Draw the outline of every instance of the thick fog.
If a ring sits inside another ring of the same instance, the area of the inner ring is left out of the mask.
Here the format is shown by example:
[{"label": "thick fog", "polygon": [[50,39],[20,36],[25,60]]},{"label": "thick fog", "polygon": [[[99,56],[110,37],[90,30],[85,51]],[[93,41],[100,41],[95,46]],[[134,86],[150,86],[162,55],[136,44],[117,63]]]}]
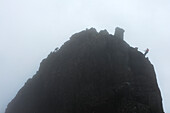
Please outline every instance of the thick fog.
[{"label": "thick fog", "polygon": [[147,56],[148,56],[155,68],[158,82],[163,98],[164,109],[166,113],[170,113],[170,90],[168,89],[170,85],[170,78],[169,74],[170,64],[170,54],[168,49],[170,49],[170,11],[170,0],[97,0],[29,0],[0,0],[0,113],[4,113],[8,103],[14,98],[16,94],[26,81],[34,75],[38,69],[41,61],[52,51],[57,47],[60,47],[64,42],[68,40],[71,35],[84,29],[93,27],[98,30],[106,29],[113,34],[115,27],[119,26],[125,29],[125,40],[134,47],[138,47],[141,52],[147,48],[151,49],[150,50]]}]

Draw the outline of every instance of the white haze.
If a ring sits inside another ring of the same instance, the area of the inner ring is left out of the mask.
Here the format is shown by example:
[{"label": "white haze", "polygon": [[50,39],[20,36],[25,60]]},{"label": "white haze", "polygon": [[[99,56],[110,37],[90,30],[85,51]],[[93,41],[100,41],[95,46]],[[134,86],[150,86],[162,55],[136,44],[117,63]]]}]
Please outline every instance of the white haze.
[{"label": "white haze", "polygon": [[148,56],[155,68],[159,85],[163,99],[164,109],[166,113],[170,113],[170,90],[168,89],[170,85],[170,78],[169,74],[170,64],[170,54],[168,49],[170,49],[170,11],[170,0],[60,0],[62,1],[56,0],[0,0],[0,113],[4,113],[7,104],[14,98],[16,94],[26,81],[35,74],[39,67],[40,62],[52,51],[57,47],[60,47],[64,42],[68,40],[71,35],[84,29],[93,27],[98,30],[106,29],[113,34],[115,27],[119,26],[125,29],[125,40],[134,47],[138,46],[141,51],[147,48],[151,49]]}]

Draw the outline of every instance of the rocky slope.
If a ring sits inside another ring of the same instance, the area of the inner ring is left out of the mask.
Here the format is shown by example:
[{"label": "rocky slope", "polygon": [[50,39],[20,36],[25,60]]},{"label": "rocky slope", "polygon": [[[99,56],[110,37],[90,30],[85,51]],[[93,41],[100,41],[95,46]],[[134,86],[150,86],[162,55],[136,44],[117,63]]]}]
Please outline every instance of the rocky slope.
[{"label": "rocky slope", "polygon": [[153,66],[147,58],[140,52],[136,49],[128,45],[123,39],[110,34],[106,30],[98,32],[93,28],[85,30],[79,33],[74,34],[60,49],[57,49],[49,54],[48,57],[41,62],[39,70],[33,77],[34,78],[28,80],[18,93],[14,99],[10,102],[7,108],[5,113],[163,113],[162,102],[160,91],[157,84],[156,77]]}]

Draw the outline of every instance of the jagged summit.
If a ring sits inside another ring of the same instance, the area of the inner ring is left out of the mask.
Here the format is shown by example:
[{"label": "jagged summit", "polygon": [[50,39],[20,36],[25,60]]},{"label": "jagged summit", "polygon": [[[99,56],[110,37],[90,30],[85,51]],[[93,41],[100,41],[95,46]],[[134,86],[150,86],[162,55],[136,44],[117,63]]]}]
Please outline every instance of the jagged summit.
[{"label": "jagged summit", "polygon": [[117,27],[116,26],[115,33],[114,35],[119,38],[123,40],[124,36],[124,34],[125,30],[121,28]]},{"label": "jagged summit", "polygon": [[62,47],[49,54],[48,57],[41,62],[39,70],[33,77],[32,79],[29,79],[13,100],[9,104],[7,108],[5,113],[163,113],[162,100],[160,92],[157,84],[156,77],[153,66],[147,58],[145,58],[144,54],[138,51],[134,48],[129,46],[125,41],[118,37],[114,35],[110,34],[105,30],[98,32],[93,28],[91,28],[75,34],[71,36],[70,40],[64,43]]}]

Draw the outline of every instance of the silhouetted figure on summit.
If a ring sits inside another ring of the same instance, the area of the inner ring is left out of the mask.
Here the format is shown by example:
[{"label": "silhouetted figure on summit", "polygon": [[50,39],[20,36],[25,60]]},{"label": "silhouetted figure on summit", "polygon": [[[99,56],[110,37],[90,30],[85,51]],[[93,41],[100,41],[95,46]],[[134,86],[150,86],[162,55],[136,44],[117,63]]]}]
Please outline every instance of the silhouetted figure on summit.
[{"label": "silhouetted figure on summit", "polygon": [[149,51],[148,47],[145,51],[144,56],[146,56],[146,55]]},{"label": "silhouetted figure on summit", "polygon": [[119,38],[123,40],[124,38],[124,34],[125,30],[121,28],[117,27],[115,29],[115,34],[114,35]]}]

